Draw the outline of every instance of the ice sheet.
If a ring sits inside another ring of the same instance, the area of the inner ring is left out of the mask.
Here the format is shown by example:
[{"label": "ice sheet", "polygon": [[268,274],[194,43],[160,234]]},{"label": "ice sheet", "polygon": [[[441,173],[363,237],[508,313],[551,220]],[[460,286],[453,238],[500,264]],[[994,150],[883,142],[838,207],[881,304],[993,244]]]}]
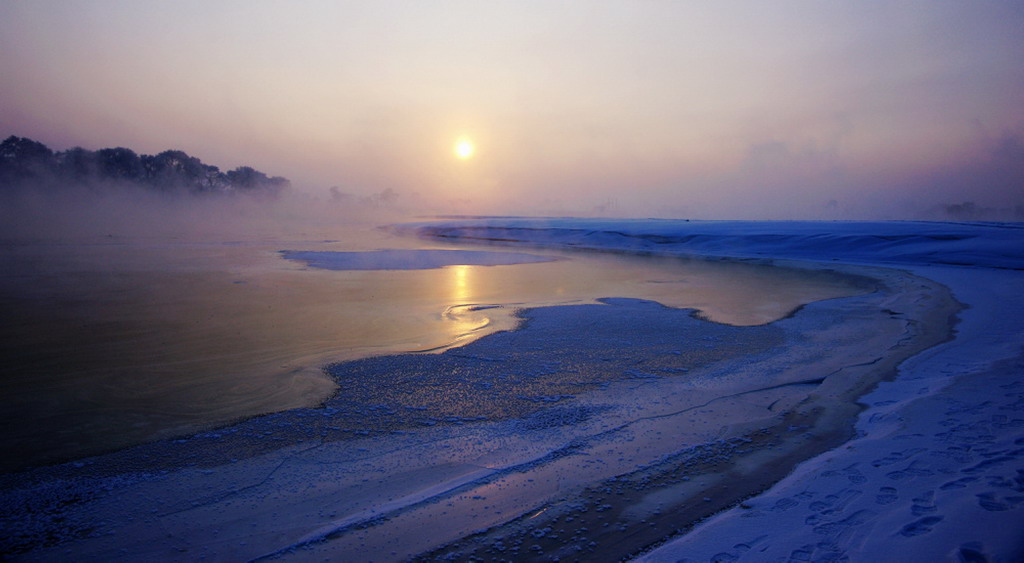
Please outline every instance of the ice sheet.
[{"label": "ice sheet", "polygon": [[[1021,413],[1021,231],[1012,225],[773,223],[715,224],[695,248],[685,223],[563,220],[462,221],[441,237],[501,238],[500,243],[667,254],[720,253],[769,261],[785,258],[813,259],[808,269],[836,268],[880,280],[874,292],[813,303],[765,327],[718,327],[722,335],[701,332],[701,319],[648,302],[617,299],[583,307],[556,307],[526,313],[524,329],[424,359],[404,356],[364,361],[360,373],[386,373],[395,378],[392,394],[340,395],[320,409],[289,411],[170,443],[160,443],[3,479],[5,550],[35,558],[299,558],[401,560],[427,552],[436,557],[619,557],[637,553],[718,511],[720,515],[647,556],[675,561],[693,552],[703,558],[851,557],[878,561],[892,555],[927,559],[982,555],[1012,559],[1019,553]],[[708,363],[680,361],[692,353],[712,352],[724,337],[750,329],[780,345],[744,347]],[[492,391],[506,402],[530,406],[464,416],[443,410],[450,392],[467,402]],[[953,341],[934,347],[949,334],[949,315],[958,310],[943,287],[968,305]],[[852,400],[898,369],[898,377],[864,399],[870,407],[857,419],[859,408]],[[579,379],[572,390],[550,388],[544,378],[561,371]],[[679,316],[672,328],[655,321],[664,311]],[[511,241],[507,230],[526,226],[531,234]],[[357,387],[361,378],[352,370],[341,376]],[[505,375],[510,387],[486,388]]]}]

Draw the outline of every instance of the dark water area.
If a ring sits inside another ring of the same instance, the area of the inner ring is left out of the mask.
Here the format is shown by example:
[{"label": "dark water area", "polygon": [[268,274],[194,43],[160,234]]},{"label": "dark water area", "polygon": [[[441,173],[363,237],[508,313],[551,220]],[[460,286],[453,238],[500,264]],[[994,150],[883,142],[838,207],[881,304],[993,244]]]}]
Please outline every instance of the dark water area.
[{"label": "dark water area", "polygon": [[[483,379],[465,379],[424,355],[402,367],[420,373],[406,381],[366,381],[356,394],[350,389],[351,377],[325,365],[394,354],[419,351],[439,352],[518,326],[516,311],[524,308],[587,303],[611,296],[647,299],[672,307],[693,307],[712,320],[738,325],[759,325],[784,316],[803,303],[866,291],[847,277],[749,264],[661,259],[649,257],[533,252],[546,262],[483,266],[458,264],[423,270],[323,270],[283,257],[280,251],[351,252],[384,249],[421,250],[426,244],[370,230],[331,240],[230,240],[189,242],[167,239],[101,240],[86,244],[8,243],[0,246],[0,305],[5,321],[0,328],[0,388],[9,402],[0,419],[4,432],[0,441],[0,471],[71,459],[163,438],[186,435],[262,414],[320,405],[333,397],[366,406],[389,387],[403,390],[403,401],[381,401],[407,410],[400,425],[419,424],[477,409],[469,399],[431,413],[416,410],[421,404],[444,399],[431,392],[445,386],[470,396],[489,383]],[[537,375],[489,382],[505,396],[502,416],[518,416],[558,395],[568,395],[600,384],[600,377],[560,371],[564,386]],[[713,323],[702,323],[705,331],[718,330]]]},{"label": "dark water area", "polygon": [[788,332],[775,325],[737,327],[698,319],[692,310],[669,308],[650,301],[618,298],[591,304],[549,306],[521,312],[521,330],[499,332],[436,354],[409,353],[378,356],[330,364],[325,370],[339,386],[333,396],[317,406],[253,417],[224,428],[205,431],[188,437],[140,445],[91,460],[88,464],[92,475],[111,475],[126,471],[156,472],[184,467],[214,467],[296,445],[352,440],[384,440],[438,427],[510,421],[522,432],[540,432],[576,425],[601,416],[603,408],[573,400],[579,396],[623,383],[642,386],[670,378],[687,378],[690,371],[738,361],[784,347]]}]

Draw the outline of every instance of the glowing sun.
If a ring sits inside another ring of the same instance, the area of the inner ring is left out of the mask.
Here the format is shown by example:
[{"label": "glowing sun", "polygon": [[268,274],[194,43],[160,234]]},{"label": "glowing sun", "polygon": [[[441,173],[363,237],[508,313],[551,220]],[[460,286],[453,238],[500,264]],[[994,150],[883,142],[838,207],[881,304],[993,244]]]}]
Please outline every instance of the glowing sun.
[{"label": "glowing sun", "polygon": [[467,138],[462,138],[457,140],[453,148],[454,153],[457,158],[463,160],[471,158],[475,152],[475,146],[471,140]]}]

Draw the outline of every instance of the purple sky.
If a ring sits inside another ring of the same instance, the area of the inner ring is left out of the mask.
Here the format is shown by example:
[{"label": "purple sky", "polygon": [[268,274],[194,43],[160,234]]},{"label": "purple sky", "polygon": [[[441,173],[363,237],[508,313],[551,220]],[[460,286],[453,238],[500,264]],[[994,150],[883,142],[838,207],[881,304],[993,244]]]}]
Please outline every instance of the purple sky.
[{"label": "purple sky", "polygon": [[[326,197],[329,186],[361,197],[391,189],[426,212],[554,214],[728,218],[916,218],[941,205],[971,201],[982,207],[1011,209],[1024,203],[1024,4],[1020,2],[640,2],[388,2],[0,1],[0,135],[29,136],[56,149],[125,146],[146,154],[178,148],[225,169],[245,164],[292,179],[297,189]],[[456,160],[451,147],[460,137],[472,138],[477,150],[471,159]]]}]

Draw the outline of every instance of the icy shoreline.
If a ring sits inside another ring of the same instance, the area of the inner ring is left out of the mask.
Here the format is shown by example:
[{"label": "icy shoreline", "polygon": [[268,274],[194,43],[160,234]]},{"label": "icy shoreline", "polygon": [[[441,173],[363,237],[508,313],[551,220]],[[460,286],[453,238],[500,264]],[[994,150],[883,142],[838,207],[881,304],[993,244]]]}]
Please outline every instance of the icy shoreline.
[{"label": "icy shoreline", "polygon": [[[896,364],[948,338],[950,317],[959,308],[940,285],[895,271],[852,269],[863,276],[869,271],[888,288],[862,298],[851,298],[811,304],[794,317],[797,321],[823,315],[834,320],[834,329],[849,330],[847,344],[815,336],[798,344],[792,339],[783,346],[788,362],[775,366],[763,357],[743,358],[735,367],[744,377],[779,369],[804,390],[794,395],[771,396],[784,388],[769,387],[703,405],[699,418],[678,417],[649,434],[629,437],[629,442],[676,441],[696,446],[677,448],[675,452],[593,481],[580,491],[572,491],[542,506],[540,511],[431,552],[432,559],[509,556],[543,560],[552,558],[614,561],[636,553],[725,508],[733,506],[787,475],[798,462],[839,446],[852,437],[854,419],[860,408],[854,400],[879,381],[893,377]],[[698,420],[726,424],[714,435],[695,440],[683,430]],[[760,417],[737,419],[733,410],[739,404],[767,407]],[[879,324],[882,316],[899,322],[898,327]],[[812,358],[803,355],[810,350],[826,353]],[[877,316],[869,322],[865,315],[871,310]]]},{"label": "icy shoreline", "polygon": [[[1024,557],[1024,509],[1024,298],[1019,289],[1024,286],[1024,246],[1019,225],[920,223],[750,224],[657,222],[652,225],[627,222],[609,225],[593,220],[559,221],[548,243],[573,247],[622,248],[634,251],[727,255],[748,258],[790,258],[864,263],[903,268],[949,287],[967,309],[960,312],[956,338],[901,363],[898,376],[860,399],[868,407],[858,418],[855,439],[805,462],[771,489],[711,518],[642,557],[640,561],[797,560],[903,561],[907,560],[1016,561]],[[535,221],[499,221],[427,225],[421,232],[427,236],[471,236],[502,244],[537,244],[543,238]]]},{"label": "icy shoreline", "polygon": [[716,516],[637,560],[642,561],[710,560],[733,557],[739,560],[813,560],[848,557],[850,561],[1020,561],[1024,554],[1024,434],[1024,300],[1020,295],[1021,273],[917,267],[914,271],[947,285],[968,308],[961,312],[955,339],[907,360],[899,369],[899,376],[860,399],[868,407],[858,418],[856,437],[841,447],[807,461],[765,493]]},{"label": "icy shoreline", "polygon": [[[671,343],[606,329],[594,344],[628,377],[601,382],[582,376],[582,386],[603,385],[601,392],[537,389],[533,394],[545,407],[533,412],[442,420],[409,410],[409,423],[422,426],[340,441],[325,439],[336,416],[382,416],[369,395],[365,406],[346,415],[343,405],[281,413],[189,439],[63,466],[4,481],[5,549],[30,559],[159,557],[165,559],[284,557],[399,560],[423,554],[541,559],[552,556],[619,559],[666,539],[694,521],[744,502],[647,556],[674,561],[686,553],[737,554],[744,544],[754,558],[782,557],[813,543],[816,557],[858,553],[842,543],[871,521],[863,510],[843,512],[854,501],[827,491],[803,504],[820,509],[816,526],[786,524],[775,543],[721,543],[742,536],[701,531],[718,521],[754,521],[729,513],[757,511],[777,488],[803,474],[799,487],[819,473],[817,462],[843,450],[859,407],[850,400],[890,375],[903,358],[914,356],[901,370],[965,341],[990,341],[994,295],[1004,295],[1012,306],[997,340],[1000,354],[1013,354],[1021,342],[1021,297],[1003,294],[1021,283],[1013,261],[1003,260],[998,284],[988,284],[990,269],[907,265],[914,273],[845,264],[839,237],[818,237],[799,224],[802,240],[822,240],[817,268],[835,268],[883,279],[884,292],[812,303],[793,316],[763,328],[784,335],[785,346],[756,348],[691,370],[686,378],[659,377],[658,366],[628,367],[629,351],[643,361],[676,356]],[[556,332],[576,321],[612,329],[611,318],[580,316],[585,309],[556,307],[531,311],[530,330],[508,333],[512,341],[492,338],[444,354],[451,370],[506,364],[520,353],[531,371],[604,360],[578,338],[579,330]],[[686,312],[628,300],[609,300],[599,314],[624,306],[643,324],[666,314],[671,330],[649,326],[656,333],[701,329]],[[932,495],[933,502],[952,494],[977,503],[980,496],[1002,523],[1020,512],[1013,495],[971,490],[973,480]],[[594,229],[582,233],[613,251],[687,253],[693,250],[634,236],[624,249]],[[580,228],[569,233],[530,228],[534,238],[500,243],[579,247]],[[914,355],[947,337],[949,315],[957,309],[936,278],[970,306],[955,341]],[[428,379],[437,367],[418,368],[400,355],[377,369],[426,374],[428,387],[456,392]],[[892,402],[871,399],[872,409],[898,413],[917,390],[915,382]],[[856,430],[872,438],[884,433],[896,418],[862,418]],[[823,478],[848,482],[874,478],[860,466],[845,466]],[[883,506],[928,512],[927,496],[897,495],[900,500]],[[999,556],[1013,551],[986,536],[963,540]],[[574,356],[545,363],[545,344],[553,351],[579,347]],[[1015,440],[1012,412],[1000,426],[1000,440]],[[131,470],[142,454],[172,461]],[[747,498],[786,476],[798,461],[813,458],[762,496]],[[247,448],[281,439],[290,445],[255,453]],[[899,254],[876,251],[876,264],[902,259]],[[997,390],[1011,409],[1018,388]],[[986,255],[1005,257],[1013,251],[997,236],[999,249]],[[927,454],[920,452],[894,462],[916,464]],[[892,520],[903,515],[872,508],[871,512]],[[224,458],[213,464],[202,453],[204,448]],[[969,239],[937,236],[932,245]],[[941,527],[953,517],[910,528]],[[906,534],[922,543],[938,534]],[[758,227],[785,231],[785,223]],[[745,255],[766,258],[756,247]],[[1011,459],[992,471],[1014,466]]]},{"label": "icy shoreline", "polygon": [[1020,269],[1024,263],[1024,225],[1015,223],[867,222],[731,221],[638,220],[496,218],[397,225],[395,230],[438,240],[476,241],[487,244],[623,251],[751,259],[775,259],[784,258],[817,262],[828,261],[899,265],[914,264],[949,265],[1003,269]]}]

